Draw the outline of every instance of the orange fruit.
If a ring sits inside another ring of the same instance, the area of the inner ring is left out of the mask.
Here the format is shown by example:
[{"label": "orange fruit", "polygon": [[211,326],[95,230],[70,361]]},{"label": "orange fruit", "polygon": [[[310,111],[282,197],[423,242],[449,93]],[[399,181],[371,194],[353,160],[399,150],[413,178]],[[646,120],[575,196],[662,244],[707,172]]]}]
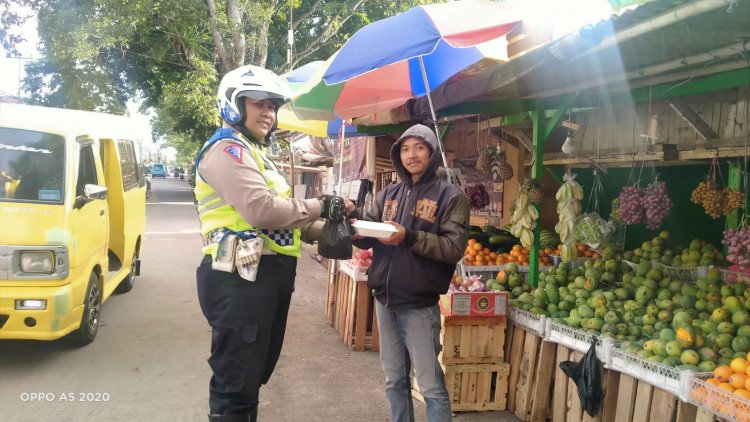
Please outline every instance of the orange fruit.
[{"label": "orange fruit", "polygon": [[735,389],[731,384],[725,382],[718,384],[718,388],[724,390],[728,392],[733,393]]},{"label": "orange fruit", "polygon": [[715,387],[719,385],[720,383],[720,382],[717,378],[713,377],[706,380],[706,383]]},{"label": "orange fruit", "polygon": [[728,382],[729,378],[734,372],[730,366],[722,365],[715,368],[713,373],[715,378],[721,383]]},{"label": "orange fruit", "polygon": [[477,240],[475,239],[469,239],[468,241],[468,245],[471,246],[473,246],[473,244],[477,243]]},{"label": "orange fruit", "polygon": [[736,389],[744,389],[748,376],[744,373],[733,373],[729,378],[729,384],[730,384]]},{"label": "orange fruit", "polygon": [[477,251],[481,251],[483,248],[483,246],[479,243],[474,243],[472,246],[473,249]]},{"label": "orange fruit", "polygon": [[744,389],[750,391],[750,376],[748,376],[745,380],[745,384]]},{"label": "orange fruit", "polygon": [[741,389],[736,389],[733,393],[733,394],[748,400],[750,400],[750,391],[740,388]]},{"label": "orange fruit", "polygon": [[746,374],[746,372],[748,368],[748,362],[746,359],[742,358],[735,358],[730,362],[730,366],[733,371],[739,373]]}]

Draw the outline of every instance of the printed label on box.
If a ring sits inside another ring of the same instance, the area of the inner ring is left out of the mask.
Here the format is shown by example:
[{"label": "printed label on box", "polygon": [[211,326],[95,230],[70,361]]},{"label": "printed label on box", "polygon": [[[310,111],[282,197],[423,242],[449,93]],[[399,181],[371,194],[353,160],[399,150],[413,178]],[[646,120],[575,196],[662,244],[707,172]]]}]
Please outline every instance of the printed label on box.
[{"label": "printed label on box", "polygon": [[495,314],[498,315],[503,315],[503,316],[507,314],[507,296],[505,295],[495,295]]},{"label": "printed label on box", "polygon": [[461,295],[459,296],[453,296],[453,302],[452,311],[453,315],[469,315],[471,308],[471,297],[467,295]]}]

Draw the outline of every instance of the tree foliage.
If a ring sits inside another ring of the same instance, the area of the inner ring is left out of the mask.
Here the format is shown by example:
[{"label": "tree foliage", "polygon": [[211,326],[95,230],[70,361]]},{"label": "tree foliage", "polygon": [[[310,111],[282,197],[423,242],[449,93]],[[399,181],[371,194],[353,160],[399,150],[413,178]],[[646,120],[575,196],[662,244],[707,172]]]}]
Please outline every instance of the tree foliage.
[{"label": "tree foliage", "polygon": [[[215,93],[221,75],[243,64],[254,64],[267,67],[280,73],[313,60],[325,60],[354,33],[366,24],[403,11],[415,5],[429,2],[422,0],[129,0],[20,0],[37,13],[43,58],[29,65],[23,87],[31,93],[30,101],[37,104],[122,113],[129,98],[143,98],[143,109],[153,109],[156,116],[152,122],[155,137],[164,139],[178,150],[178,155],[191,155],[219,123],[215,107]],[[287,53],[287,33],[291,26],[294,31],[294,48],[290,63]]]}]

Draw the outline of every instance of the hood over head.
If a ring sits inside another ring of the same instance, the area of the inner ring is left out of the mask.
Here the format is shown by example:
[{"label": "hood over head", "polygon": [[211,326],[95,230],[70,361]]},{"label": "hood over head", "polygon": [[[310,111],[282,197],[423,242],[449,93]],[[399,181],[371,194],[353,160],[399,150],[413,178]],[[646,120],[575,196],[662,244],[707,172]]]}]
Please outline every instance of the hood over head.
[{"label": "hood over head", "polygon": [[424,172],[420,177],[420,181],[425,181],[436,177],[436,171],[441,158],[438,152],[439,148],[437,136],[433,130],[426,126],[421,124],[416,124],[405,131],[397,141],[393,145],[390,152],[391,160],[395,170],[403,182],[410,186],[414,186],[410,174],[404,167],[401,161],[400,152],[401,143],[408,138],[415,137],[421,139],[427,143],[431,151],[431,156]]}]

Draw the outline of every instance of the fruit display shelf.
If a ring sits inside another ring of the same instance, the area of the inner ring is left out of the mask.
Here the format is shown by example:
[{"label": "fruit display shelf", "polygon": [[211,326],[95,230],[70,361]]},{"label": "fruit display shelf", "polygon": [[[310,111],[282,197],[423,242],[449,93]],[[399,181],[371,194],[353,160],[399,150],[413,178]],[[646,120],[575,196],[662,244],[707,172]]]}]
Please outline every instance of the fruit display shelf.
[{"label": "fruit display shelf", "polygon": [[683,370],[657,362],[650,361],[639,356],[628,352],[617,347],[613,347],[610,351],[610,361],[607,368],[609,368],[641,380],[675,395],[684,401],[686,400],[688,389],[688,377],[694,372]]},{"label": "fruit display shelf", "polygon": [[741,397],[722,389],[707,383],[705,380],[712,377],[712,373],[692,373],[688,375],[687,386],[687,397],[683,399],[712,414],[724,420],[736,422],[750,422],[750,400]]},{"label": "fruit display shelf", "polygon": [[654,263],[654,267],[660,269],[663,275],[672,279],[692,283],[694,284],[698,279],[706,276],[709,266],[687,267],[668,266],[659,262]]},{"label": "fruit display shelf", "polygon": [[614,347],[615,343],[613,339],[609,338],[602,338],[599,333],[572,327],[559,323],[551,319],[547,319],[547,325],[544,332],[544,339],[545,341],[559,344],[580,352],[585,353],[589,350],[593,340],[596,339],[596,354],[598,359],[606,365],[608,364],[610,355],[610,350]]},{"label": "fruit display shelf", "polygon": [[515,325],[519,326],[525,330],[530,332],[541,338],[545,336],[546,323],[547,318],[545,316],[539,315],[511,306],[509,308],[508,319],[512,321]]},{"label": "fruit display shelf", "polygon": [[[499,265],[480,266],[472,265],[466,265],[463,258],[457,264],[458,275],[459,273],[464,279],[473,275],[481,276],[481,280],[485,282],[491,278],[495,278],[498,272],[504,269],[507,264]],[[523,276],[524,280],[528,279],[528,276],[530,267],[525,265],[518,265],[518,273]],[[540,266],[539,269],[540,273],[546,270],[549,266]]]},{"label": "fruit display shelf", "polygon": [[745,272],[735,271],[727,269],[720,269],[723,281],[728,284],[742,283],[750,285],[750,272]]}]

